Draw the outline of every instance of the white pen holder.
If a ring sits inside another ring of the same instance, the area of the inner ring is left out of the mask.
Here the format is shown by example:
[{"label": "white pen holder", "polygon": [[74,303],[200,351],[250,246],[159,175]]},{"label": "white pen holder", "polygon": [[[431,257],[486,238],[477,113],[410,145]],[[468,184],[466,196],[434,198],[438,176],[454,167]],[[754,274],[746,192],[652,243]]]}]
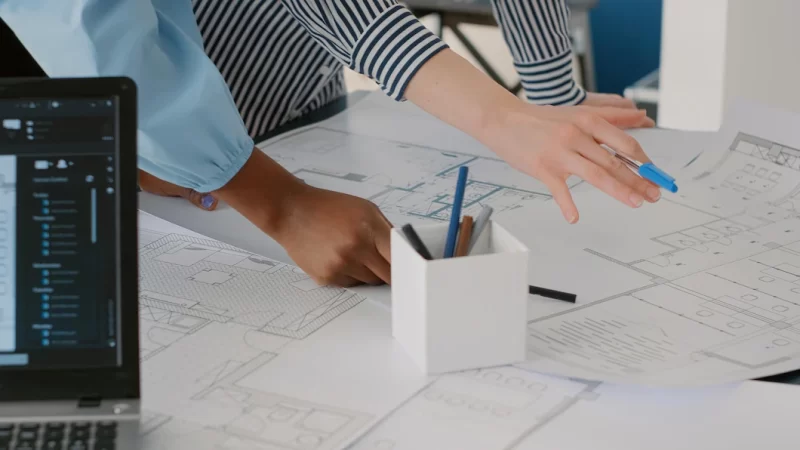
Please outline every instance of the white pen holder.
[{"label": "white pen holder", "polygon": [[526,339],[528,286],[527,281],[528,249],[505,229],[491,220],[468,256],[442,259],[448,228],[447,224],[415,227],[416,231],[435,259],[427,262],[409,243],[400,229],[392,230],[391,240],[392,262],[392,318],[393,336],[425,373],[432,374],[509,364],[526,360]]}]

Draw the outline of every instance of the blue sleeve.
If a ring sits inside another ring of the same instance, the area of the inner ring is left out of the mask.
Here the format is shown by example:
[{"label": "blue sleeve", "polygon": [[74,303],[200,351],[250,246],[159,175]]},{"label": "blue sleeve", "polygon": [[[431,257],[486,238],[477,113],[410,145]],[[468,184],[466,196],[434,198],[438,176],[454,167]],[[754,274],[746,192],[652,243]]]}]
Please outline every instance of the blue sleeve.
[{"label": "blue sleeve", "polygon": [[415,74],[429,59],[448,46],[423,25],[410,11],[395,0],[282,0],[285,6],[306,30],[330,53],[350,68],[375,80],[386,94],[397,100],[403,100],[406,87]]},{"label": "blue sleeve", "polygon": [[189,0],[0,0],[0,15],[50,77],[128,76],[137,83],[139,112],[138,155],[140,168],[164,180],[202,192],[208,192],[222,187],[238,172],[252,152],[253,145],[222,76],[205,54]]},{"label": "blue sleeve", "polygon": [[532,103],[548,105],[573,105],[583,102],[587,93],[574,81],[573,70],[572,51],[568,25],[569,13],[564,0],[492,0],[496,19],[502,29],[504,38],[511,52],[527,98]]}]

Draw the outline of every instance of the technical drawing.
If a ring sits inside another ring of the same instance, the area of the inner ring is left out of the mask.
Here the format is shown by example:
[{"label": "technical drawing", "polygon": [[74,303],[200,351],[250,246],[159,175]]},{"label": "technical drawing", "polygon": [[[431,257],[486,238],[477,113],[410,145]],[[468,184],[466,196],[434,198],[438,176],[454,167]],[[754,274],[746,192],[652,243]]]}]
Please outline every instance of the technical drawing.
[{"label": "technical drawing", "polygon": [[[608,380],[670,383],[682,378],[727,376],[745,371],[776,371],[800,355],[800,212],[771,203],[775,196],[755,197],[768,193],[785,178],[786,169],[796,170],[798,151],[769,141],[740,133],[722,164],[688,195],[678,205],[694,211],[707,211],[711,220],[650,239],[666,250],[648,257],[622,260],[605,252],[587,248],[586,253],[650,277],[651,284],[590,303],[570,311],[533,320],[529,323],[530,359],[537,361],[522,365],[555,373],[602,373]],[[721,178],[722,186],[752,197],[734,207],[713,208],[727,202],[734,205],[730,198],[719,197],[712,202],[693,193],[703,186],[713,190]],[[758,167],[758,161],[776,166],[763,170]],[[762,181],[750,183],[742,174],[750,175]],[[783,185],[782,190],[797,191],[798,186]],[[731,211],[729,215],[719,215],[720,210]]]},{"label": "technical drawing", "polygon": [[316,286],[307,275],[283,264],[251,254],[215,241],[173,234],[145,244],[140,251],[140,288],[149,294],[141,297],[141,305],[151,308],[209,321],[245,324],[263,331],[298,339],[304,338],[329,321],[362,301],[363,297],[341,289]]},{"label": "technical drawing", "polygon": [[[163,441],[189,441],[197,444],[198,433],[204,436],[203,448],[211,442],[219,449],[262,448],[293,450],[315,449],[328,450],[339,448],[374,419],[369,415],[242,386],[239,382],[272,361],[277,354],[252,346],[258,340],[248,338],[251,332],[262,333],[237,324],[212,323],[184,339],[171,344],[161,353],[146,360],[143,366],[143,374],[149,395],[144,397],[146,410],[153,412],[147,428],[154,445],[160,441],[165,448],[177,448],[164,445]],[[159,435],[153,435],[156,427]]]},{"label": "technical drawing", "polygon": [[349,448],[357,450],[389,449],[394,450],[414,450],[422,448],[495,449],[511,449],[539,429],[594,391],[598,383],[559,379],[532,373],[513,367],[491,368],[441,376],[381,421]]},{"label": "technical drawing", "polygon": [[263,149],[266,153],[309,184],[366,198],[378,205],[389,220],[395,223],[415,222],[448,221],[452,203],[452,193],[458,168],[465,165],[470,167],[470,179],[465,193],[464,214],[477,214],[484,205],[492,206],[497,213],[520,208],[552,198],[544,185],[533,178],[513,169],[500,159],[481,157],[358,135],[316,126],[267,144]]}]

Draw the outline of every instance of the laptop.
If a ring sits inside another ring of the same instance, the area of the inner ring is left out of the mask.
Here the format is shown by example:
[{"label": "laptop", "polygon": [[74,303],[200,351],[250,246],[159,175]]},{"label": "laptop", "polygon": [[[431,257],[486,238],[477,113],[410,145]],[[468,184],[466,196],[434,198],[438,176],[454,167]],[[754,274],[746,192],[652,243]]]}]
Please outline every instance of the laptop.
[{"label": "laptop", "polygon": [[130,79],[120,78],[0,80],[0,449],[38,449],[101,450],[138,448],[140,393],[138,327],[136,104],[136,86]]}]

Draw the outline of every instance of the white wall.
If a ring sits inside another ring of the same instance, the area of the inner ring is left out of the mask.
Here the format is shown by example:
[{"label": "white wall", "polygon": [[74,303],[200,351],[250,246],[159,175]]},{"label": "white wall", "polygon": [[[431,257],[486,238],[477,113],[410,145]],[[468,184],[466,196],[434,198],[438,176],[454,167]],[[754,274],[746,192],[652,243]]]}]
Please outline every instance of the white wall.
[{"label": "white wall", "polygon": [[800,112],[800,34],[797,23],[800,18],[800,0],[665,0],[662,39],[662,50],[659,127],[699,130],[716,130],[721,123],[726,105],[731,99],[740,97]]}]

